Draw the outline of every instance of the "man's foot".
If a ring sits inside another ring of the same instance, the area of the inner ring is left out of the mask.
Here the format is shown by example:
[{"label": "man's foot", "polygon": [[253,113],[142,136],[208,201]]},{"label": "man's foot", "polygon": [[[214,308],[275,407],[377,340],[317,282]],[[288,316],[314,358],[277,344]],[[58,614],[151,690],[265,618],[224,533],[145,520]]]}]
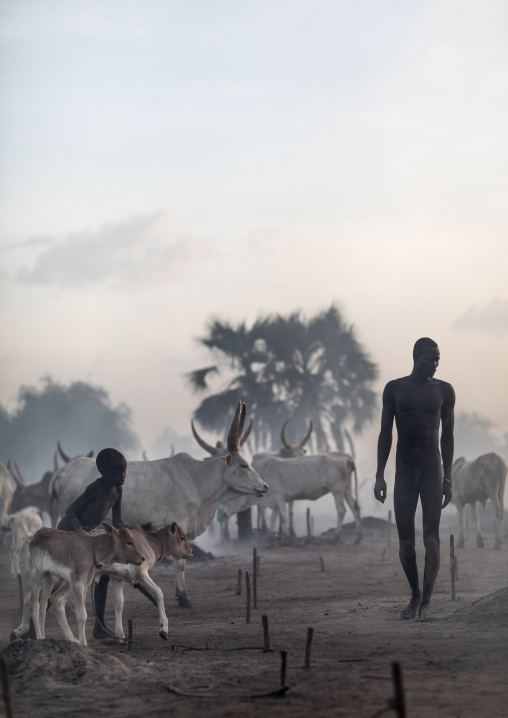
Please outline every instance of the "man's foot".
[{"label": "man's foot", "polygon": [[98,621],[96,621],[93,630],[93,637],[96,639],[101,640],[109,637],[111,636],[107,632]]},{"label": "man's foot", "polygon": [[419,592],[410,599],[408,606],[401,612],[400,617],[402,619],[413,619],[416,617],[420,603],[421,597],[421,593]]},{"label": "man's foot", "polygon": [[424,605],[422,604],[419,609],[418,615],[418,619],[416,619],[420,622],[430,622],[433,620],[431,614],[430,615],[429,605],[427,604]]}]

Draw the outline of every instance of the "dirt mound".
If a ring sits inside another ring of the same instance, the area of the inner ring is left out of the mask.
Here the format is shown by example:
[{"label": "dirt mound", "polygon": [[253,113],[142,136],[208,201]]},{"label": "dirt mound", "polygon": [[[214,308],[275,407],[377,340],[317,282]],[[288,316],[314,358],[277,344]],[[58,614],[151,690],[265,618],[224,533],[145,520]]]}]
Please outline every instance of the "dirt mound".
[{"label": "dirt mound", "polygon": [[467,623],[478,624],[487,622],[491,624],[507,627],[508,623],[508,588],[504,588],[499,590],[473,602],[467,613],[463,618]]},{"label": "dirt mound", "polygon": [[9,674],[16,685],[25,684],[32,688],[36,682],[58,682],[77,684],[88,682],[95,683],[103,681],[127,681],[135,678],[135,672],[114,656],[110,655],[106,659],[91,649],[63,640],[49,639],[37,641],[25,641],[18,639],[9,644],[1,653],[8,666]]}]

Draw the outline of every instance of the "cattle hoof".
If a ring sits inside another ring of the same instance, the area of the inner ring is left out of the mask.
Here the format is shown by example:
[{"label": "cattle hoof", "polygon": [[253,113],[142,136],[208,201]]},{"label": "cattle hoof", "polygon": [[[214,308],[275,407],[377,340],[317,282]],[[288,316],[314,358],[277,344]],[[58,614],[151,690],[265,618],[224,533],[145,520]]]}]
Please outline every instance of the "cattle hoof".
[{"label": "cattle hoof", "polygon": [[163,640],[167,641],[168,637],[168,633],[162,630],[160,632],[159,630],[159,635]]},{"label": "cattle hoof", "polygon": [[495,544],[493,548],[495,550],[501,550],[501,544]]},{"label": "cattle hoof", "polygon": [[477,538],[477,548],[484,548],[484,542],[482,538]]},{"label": "cattle hoof", "polygon": [[179,607],[186,608],[196,608],[196,605],[190,601],[187,597],[179,597],[177,598]]},{"label": "cattle hoof", "polygon": [[354,542],[354,545],[357,545],[361,543],[362,539],[361,536],[360,538],[356,538]]}]

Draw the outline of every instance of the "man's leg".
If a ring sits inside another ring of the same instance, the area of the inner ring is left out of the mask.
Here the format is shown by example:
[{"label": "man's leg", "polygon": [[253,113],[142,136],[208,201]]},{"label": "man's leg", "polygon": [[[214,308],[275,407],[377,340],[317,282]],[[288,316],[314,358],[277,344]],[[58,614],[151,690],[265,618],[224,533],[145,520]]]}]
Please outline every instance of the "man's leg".
[{"label": "man's leg", "polygon": [[399,538],[399,556],[402,566],[411,589],[411,598],[407,607],[401,613],[401,619],[411,619],[416,617],[421,598],[415,548],[415,516],[419,493],[418,486],[415,482],[415,473],[413,469],[406,466],[397,456],[394,495],[394,503],[395,517]]},{"label": "man's leg", "polygon": [[419,619],[424,621],[431,620],[429,607],[432,593],[440,565],[440,549],[439,528],[443,495],[441,461],[437,458],[435,462],[425,468],[422,478],[421,497],[423,520],[423,537],[425,549],[425,564],[422,599],[419,610]]}]

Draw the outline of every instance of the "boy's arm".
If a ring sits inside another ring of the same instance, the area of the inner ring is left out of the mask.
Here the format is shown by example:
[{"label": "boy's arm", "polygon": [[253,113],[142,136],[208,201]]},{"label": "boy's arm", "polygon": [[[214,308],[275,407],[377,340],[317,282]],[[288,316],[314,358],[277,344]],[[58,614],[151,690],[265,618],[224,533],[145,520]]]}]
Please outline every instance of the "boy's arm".
[{"label": "boy's arm", "polygon": [[114,528],[128,527],[122,520],[121,515],[121,505],[122,495],[123,491],[121,485],[118,489],[118,497],[115,503],[112,508],[112,520]]}]

